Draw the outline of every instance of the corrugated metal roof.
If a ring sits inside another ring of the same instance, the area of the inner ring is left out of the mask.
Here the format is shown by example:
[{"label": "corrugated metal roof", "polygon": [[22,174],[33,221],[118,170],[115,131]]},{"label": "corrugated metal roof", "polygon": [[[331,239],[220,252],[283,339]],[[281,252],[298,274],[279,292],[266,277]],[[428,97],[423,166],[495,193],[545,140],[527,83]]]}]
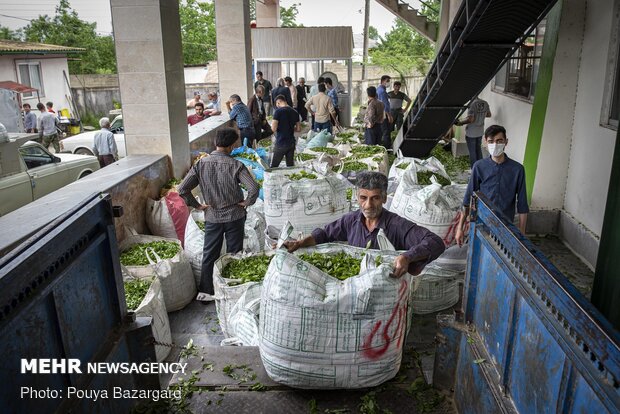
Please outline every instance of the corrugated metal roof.
[{"label": "corrugated metal roof", "polygon": [[251,30],[252,38],[252,54],[254,59],[263,60],[306,60],[329,59],[350,59],[353,53],[353,34],[350,26],[340,26],[338,27],[311,27],[289,28],[256,28]]},{"label": "corrugated metal roof", "polygon": [[14,91],[20,93],[30,92],[37,91],[37,89],[26,85],[20,84],[16,82],[12,81],[0,81],[0,89],[6,89]]},{"label": "corrugated metal roof", "polygon": [[46,44],[40,43],[27,42],[8,40],[0,40],[0,55],[9,54],[17,54],[34,53],[39,54],[62,53],[80,53],[85,51],[87,49],[80,48]]}]

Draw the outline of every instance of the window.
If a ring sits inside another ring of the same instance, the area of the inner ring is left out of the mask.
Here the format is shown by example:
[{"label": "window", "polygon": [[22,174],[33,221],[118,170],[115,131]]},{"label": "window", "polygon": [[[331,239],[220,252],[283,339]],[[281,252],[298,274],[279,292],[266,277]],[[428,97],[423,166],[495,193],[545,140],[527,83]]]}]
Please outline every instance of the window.
[{"label": "window", "polygon": [[43,148],[36,145],[29,146],[21,147],[20,146],[19,151],[28,169],[39,167],[45,165],[54,163],[54,159],[52,155],[43,149]]},{"label": "window", "polygon": [[620,118],[620,1],[616,0],[614,3],[613,16],[614,16],[608,50],[606,74],[604,88],[603,102],[600,121],[600,125],[617,131]]},{"label": "window", "polygon": [[[39,96],[44,96],[40,64],[39,62],[30,62],[28,63],[18,63],[19,83],[38,89],[39,93]],[[27,92],[23,93],[23,97],[29,97],[36,96],[36,92]]]},{"label": "window", "polygon": [[494,91],[517,96],[522,97],[529,100],[533,100],[535,92],[537,78],[540,60],[542,53],[543,42],[545,30],[545,20],[543,20],[535,30],[533,34],[527,37],[523,43],[501,69],[496,74],[494,85]]}]

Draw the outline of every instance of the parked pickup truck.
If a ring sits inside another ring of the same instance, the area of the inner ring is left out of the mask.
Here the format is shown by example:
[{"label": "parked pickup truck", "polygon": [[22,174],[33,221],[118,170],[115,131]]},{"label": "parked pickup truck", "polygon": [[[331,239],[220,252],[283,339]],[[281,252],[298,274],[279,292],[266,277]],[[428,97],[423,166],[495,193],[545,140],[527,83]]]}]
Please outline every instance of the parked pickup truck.
[{"label": "parked pickup truck", "polygon": [[65,154],[52,154],[40,144],[29,140],[34,136],[30,134],[17,134],[23,136],[0,143],[0,215],[6,214],[89,174],[100,168],[96,157],[83,155]]}]

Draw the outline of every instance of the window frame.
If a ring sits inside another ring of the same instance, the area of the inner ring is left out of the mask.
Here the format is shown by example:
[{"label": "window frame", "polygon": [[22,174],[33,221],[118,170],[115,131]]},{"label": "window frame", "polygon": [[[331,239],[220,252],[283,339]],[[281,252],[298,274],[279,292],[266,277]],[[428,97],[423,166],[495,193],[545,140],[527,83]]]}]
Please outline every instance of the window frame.
[{"label": "window frame", "polygon": [[[33,61],[19,60],[15,62],[17,75],[19,83],[32,87],[31,66],[35,66],[38,68],[38,72],[40,83],[40,87],[36,89],[38,89],[38,93],[39,97],[45,97],[44,89],[44,85],[42,71],[42,61]],[[23,80],[21,75],[20,66],[27,66],[28,70],[29,82],[27,83]],[[36,97],[36,92],[25,92],[21,94],[25,98],[32,98]]]},{"label": "window frame", "polygon": [[[520,47],[515,51],[498,72],[499,73],[503,71],[505,78],[503,87],[496,85],[497,73],[493,78],[491,90],[496,93],[529,103],[533,103],[535,97],[536,85],[538,78],[538,70],[533,70],[540,67],[540,61],[542,57],[542,51],[544,43],[544,32],[541,37],[539,33],[542,24],[546,26],[546,19],[543,19],[536,28],[531,36],[534,38],[534,43],[532,47],[533,56],[523,57],[519,57]],[[532,60],[532,71],[528,96],[525,96],[517,93],[506,91],[506,85],[508,84],[509,68],[510,63],[519,59],[524,60]],[[537,42],[540,36],[542,43]],[[536,55],[537,50],[540,50],[540,54]],[[536,65],[536,60],[538,61],[538,65]]]},{"label": "window frame", "polygon": [[[600,126],[606,128],[617,131],[620,123],[620,114],[617,115],[619,119],[612,119],[612,110],[615,88],[620,88],[620,0],[615,0],[613,7],[613,19],[607,57],[607,65],[606,70],[602,105],[601,107]],[[620,99],[618,105],[620,108]]]}]

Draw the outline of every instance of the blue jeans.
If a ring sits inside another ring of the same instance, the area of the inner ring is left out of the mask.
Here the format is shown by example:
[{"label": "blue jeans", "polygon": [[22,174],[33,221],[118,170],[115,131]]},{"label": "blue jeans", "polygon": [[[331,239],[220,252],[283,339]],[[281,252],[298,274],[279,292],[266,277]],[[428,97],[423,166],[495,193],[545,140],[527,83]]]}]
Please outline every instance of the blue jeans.
[{"label": "blue jeans", "polygon": [[315,130],[319,132],[324,129],[327,129],[330,134],[332,133],[332,126],[330,121],[324,122],[325,123],[317,122],[315,120],[315,126],[314,130]]},{"label": "blue jeans", "polygon": [[220,257],[224,237],[226,237],[227,253],[235,253],[240,252],[243,248],[245,216],[242,218],[231,222],[219,223],[215,223],[205,222],[205,235],[204,242],[200,284],[198,288],[199,292],[203,292],[212,295],[214,294],[213,275],[213,269],[215,261]]},{"label": "blue jeans", "polygon": [[470,161],[471,168],[475,162],[482,159],[481,142],[482,138],[481,136],[477,137],[472,137],[466,136],[466,141],[468,149]]}]

